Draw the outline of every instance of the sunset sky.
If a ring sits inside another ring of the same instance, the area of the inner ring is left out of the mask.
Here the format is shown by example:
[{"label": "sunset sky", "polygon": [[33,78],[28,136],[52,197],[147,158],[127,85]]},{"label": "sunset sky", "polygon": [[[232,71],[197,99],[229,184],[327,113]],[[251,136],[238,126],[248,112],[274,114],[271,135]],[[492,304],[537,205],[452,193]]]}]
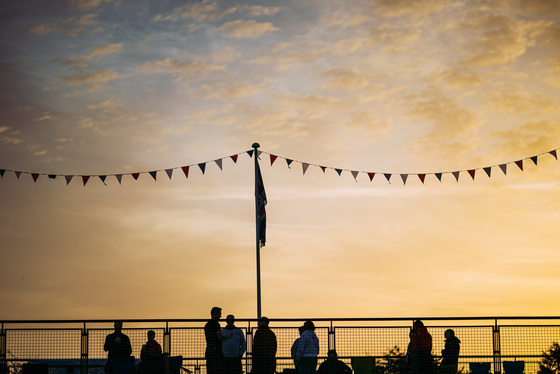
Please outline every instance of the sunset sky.
[{"label": "sunset sky", "polygon": [[[268,199],[267,245],[261,251],[263,315],[273,318],[366,317],[541,316],[560,315],[560,163],[550,152],[560,148],[560,7],[557,0],[363,0],[158,1],[138,0],[4,0],[0,6],[0,169],[6,170],[0,181],[0,304],[0,319],[207,318],[214,304],[241,318],[256,318],[255,208],[253,159],[247,154],[254,142],[260,143],[260,163]],[[180,167],[191,166],[187,179]],[[84,187],[81,175],[92,176]],[[158,171],[155,181],[148,171]],[[164,170],[173,169],[171,180]]]}]

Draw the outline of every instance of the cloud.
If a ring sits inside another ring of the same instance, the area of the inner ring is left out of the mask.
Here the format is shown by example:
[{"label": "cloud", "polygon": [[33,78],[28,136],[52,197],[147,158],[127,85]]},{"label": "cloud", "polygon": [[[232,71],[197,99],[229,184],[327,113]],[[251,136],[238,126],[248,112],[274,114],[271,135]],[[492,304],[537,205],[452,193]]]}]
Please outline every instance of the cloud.
[{"label": "cloud", "polygon": [[408,104],[410,109],[406,116],[411,119],[432,122],[433,128],[427,136],[426,141],[433,143],[443,141],[449,141],[457,137],[465,137],[473,130],[480,126],[482,122],[478,117],[475,112],[462,106],[458,98],[444,96],[441,93],[428,91],[422,94],[407,97]]},{"label": "cloud", "polygon": [[560,128],[557,124],[547,120],[533,121],[513,129],[504,131],[493,131],[489,134],[503,144],[502,149],[508,153],[517,154],[533,154],[541,152],[545,152],[558,148],[558,140],[560,137]]},{"label": "cloud", "polygon": [[99,57],[103,56],[120,52],[122,50],[123,44],[121,43],[112,43],[114,44],[103,45],[95,47],[89,48],[91,58],[92,57]]},{"label": "cloud", "polygon": [[447,0],[417,0],[413,1],[403,0],[377,0],[369,9],[369,13],[373,16],[379,16],[392,18],[395,17],[403,17],[418,18],[426,16],[432,13],[439,12],[453,4]]},{"label": "cloud", "polygon": [[393,128],[390,118],[382,118],[372,114],[367,111],[361,111],[356,113],[354,111],[351,115],[351,118],[347,121],[343,123],[343,126],[354,129],[366,129],[369,133],[374,134],[378,134],[385,133],[389,131]]},{"label": "cloud", "polygon": [[466,58],[463,63],[469,66],[478,67],[484,67],[502,64],[512,61],[526,53],[528,48],[538,45],[538,37],[545,33],[552,24],[550,21],[538,20],[540,21],[531,21],[515,20],[507,16],[474,12],[467,12],[465,18],[459,23],[459,29],[471,31],[473,33],[481,32],[476,41],[466,46],[466,49],[471,51],[471,56]]},{"label": "cloud", "polygon": [[213,92],[204,97],[205,99],[228,100],[244,98],[256,95],[265,92],[265,89],[261,86],[245,84],[235,84],[227,87]]},{"label": "cloud", "polygon": [[221,9],[215,1],[203,0],[205,1],[191,3],[176,9],[170,15],[158,15],[153,19],[156,21],[177,21],[180,19],[189,19],[200,22],[212,22],[219,21],[229,15],[236,13],[241,13],[245,16],[251,17],[270,16],[276,15],[282,9],[279,7],[268,7],[259,5],[251,6],[245,5]]},{"label": "cloud", "polygon": [[194,61],[180,61],[175,59],[165,58],[167,59],[148,62],[136,67],[136,70],[143,73],[177,74],[180,74],[186,76],[190,76],[198,74],[224,70],[223,67],[201,63]]},{"label": "cloud", "polygon": [[229,22],[221,26],[216,30],[226,32],[230,37],[237,38],[254,38],[272,32],[280,30],[268,22],[260,23],[253,20],[237,20],[235,21]]},{"label": "cloud", "polygon": [[115,79],[118,79],[126,77],[126,75],[118,73],[114,71],[108,70],[100,70],[95,72],[89,73],[84,73],[72,74],[64,76],[58,76],[68,86],[77,86],[84,85],[101,83],[105,83]]},{"label": "cloud", "polygon": [[93,8],[97,7],[103,3],[107,2],[108,3],[112,2],[114,0],[69,0],[69,4],[70,8],[77,9],[82,9]]},{"label": "cloud", "polygon": [[489,81],[482,74],[475,73],[464,67],[453,67],[455,68],[448,69],[432,76],[431,79],[436,80],[443,80],[447,83],[446,86],[450,88],[456,89],[467,88],[465,89],[475,88]]},{"label": "cloud", "polygon": [[331,70],[319,73],[318,76],[322,78],[326,78],[328,80],[320,87],[324,89],[337,90],[352,90],[361,89],[372,86],[377,78],[376,74],[361,72],[356,69],[349,69],[337,68]]},{"label": "cloud", "polygon": [[15,130],[8,126],[0,126],[0,142],[7,144],[14,144],[12,145],[18,144],[23,142],[23,139],[21,137],[21,133],[17,130]]},{"label": "cloud", "polygon": [[75,36],[81,29],[84,26],[96,24],[95,15],[93,14],[87,14],[78,18],[72,17],[62,21],[48,25],[42,24],[28,27],[27,32],[33,35],[44,35],[49,33],[54,32],[62,31],[69,28],[77,28],[72,30],[70,34],[71,36]]},{"label": "cloud", "polygon": [[520,90],[520,88],[514,88],[508,87],[501,91],[497,92],[492,92],[486,95],[487,101],[488,102],[487,107],[505,113],[513,113],[518,114],[530,112],[537,113],[545,113],[560,109],[560,106],[553,100],[538,92],[537,93],[529,94]]}]

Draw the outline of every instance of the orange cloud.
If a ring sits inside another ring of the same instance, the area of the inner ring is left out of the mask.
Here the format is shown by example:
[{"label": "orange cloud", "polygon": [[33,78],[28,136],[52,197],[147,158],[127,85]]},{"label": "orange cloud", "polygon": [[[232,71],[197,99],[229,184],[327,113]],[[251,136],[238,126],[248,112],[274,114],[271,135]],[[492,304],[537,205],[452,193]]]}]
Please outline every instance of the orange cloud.
[{"label": "orange cloud", "polygon": [[251,20],[243,21],[245,20],[236,20],[225,24],[218,28],[218,31],[222,31],[227,32],[230,37],[237,38],[253,38],[258,37],[262,35],[279,30],[269,22],[261,23]]},{"label": "orange cloud", "polygon": [[75,36],[75,34],[81,30],[81,27],[89,25],[96,23],[94,14],[87,14],[77,18],[72,17],[62,21],[48,25],[43,24],[31,26],[27,29],[28,34],[39,35],[44,35],[49,33],[54,32],[62,31],[69,28],[78,27],[71,32],[71,36]]},{"label": "orange cloud", "polygon": [[114,71],[108,70],[101,70],[91,73],[84,73],[72,74],[64,76],[59,77],[65,82],[67,86],[75,86],[91,84],[104,83],[112,80],[126,77],[126,75],[118,73]]},{"label": "orange cloud", "polygon": [[204,73],[223,70],[223,67],[205,64],[194,61],[181,61],[169,58],[166,59],[149,62],[136,67],[136,70],[143,73],[179,74],[187,76]]}]

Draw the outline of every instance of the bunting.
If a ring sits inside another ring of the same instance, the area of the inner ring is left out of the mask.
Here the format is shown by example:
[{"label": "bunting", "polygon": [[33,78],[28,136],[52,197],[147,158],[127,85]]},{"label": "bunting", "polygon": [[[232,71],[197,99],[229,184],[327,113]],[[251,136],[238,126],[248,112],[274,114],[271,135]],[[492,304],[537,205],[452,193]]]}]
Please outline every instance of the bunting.
[{"label": "bunting", "polygon": [[[458,183],[462,173],[467,173],[474,182],[478,170],[482,170],[488,178],[492,178],[492,169],[499,168],[505,177],[507,176],[508,166],[514,164],[523,172],[525,168],[525,161],[529,160],[538,168],[538,159],[548,155],[558,161],[558,148],[550,151],[509,162],[481,167],[450,171],[441,171],[426,173],[405,173],[370,171],[364,171],[332,167],[300,161],[265,152],[259,150],[257,154],[258,158],[263,154],[267,154],[270,159],[270,166],[279,165],[276,161],[280,158],[285,160],[287,166],[290,170],[293,163],[297,163],[301,165],[303,176],[311,167],[317,167],[324,173],[331,169],[341,177],[350,174],[357,183],[360,175],[365,173],[371,183],[376,174],[382,174],[390,185],[392,175],[398,175],[405,186],[411,176],[416,175],[420,181],[424,185],[431,174],[441,183],[444,175],[451,174]],[[103,184],[107,186],[107,176],[115,177],[120,186],[123,182],[123,176],[131,176],[133,180],[139,180],[143,174],[149,174],[153,180],[157,182],[157,173],[165,171],[170,181],[174,175],[174,170],[179,169],[183,172],[185,179],[189,179],[189,173],[192,166],[198,166],[203,176],[209,163],[214,163],[221,171],[225,166],[225,159],[236,164],[240,155],[246,154],[252,158],[254,150],[239,153],[209,161],[182,166],[149,171],[140,171],[128,173],[112,173],[96,175],[80,174],[73,175],[65,174],[43,173],[0,168],[0,180],[6,177],[11,172],[19,180],[22,175],[30,175],[33,182],[37,182],[45,175],[48,179],[55,180],[59,177],[63,178],[68,186],[73,181],[74,177],[80,178],[84,187],[90,182],[92,177],[98,177]]]}]

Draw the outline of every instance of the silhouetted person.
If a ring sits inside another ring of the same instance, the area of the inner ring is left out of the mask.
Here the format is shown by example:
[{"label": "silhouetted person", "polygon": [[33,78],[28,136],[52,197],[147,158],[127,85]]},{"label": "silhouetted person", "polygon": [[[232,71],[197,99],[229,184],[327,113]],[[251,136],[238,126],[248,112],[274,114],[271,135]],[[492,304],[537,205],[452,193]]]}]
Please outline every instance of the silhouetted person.
[{"label": "silhouetted person", "polygon": [[441,352],[443,358],[440,365],[442,366],[449,366],[453,367],[452,372],[456,373],[458,369],[458,359],[460,348],[460,341],[455,335],[454,330],[451,329],[447,329],[444,334],[445,339],[445,348]]},{"label": "silhouetted person", "polygon": [[226,318],[226,327],[222,329],[222,333],[225,337],[228,335],[232,337],[222,342],[222,351],[224,355],[225,369],[222,373],[229,374],[240,374],[243,372],[241,359],[246,350],[246,340],[243,331],[235,326],[235,317],[229,314]]},{"label": "silhouetted person", "polygon": [[329,350],[327,358],[323,363],[321,363],[316,373],[319,374],[352,374],[352,369],[342,361],[338,359],[338,356],[336,350]]},{"label": "silhouetted person", "polygon": [[294,365],[296,369],[296,373],[297,371],[298,364],[297,361],[297,351],[300,338],[304,330],[304,328],[305,327],[301,326],[298,328],[299,336],[294,342],[292,345],[291,350],[291,356],[294,362]]},{"label": "silhouetted person", "polygon": [[265,317],[260,317],[258,324],[258,328],[255,333],[253,341],[253,348],[252,352],[253,356],[253,368],[251,374],[274,374],[276,369],[276,363],[277,341],[276,336],[273,331],[269,327],[269,320]]},{"label": "silhouetted person", "polygon": [[140,373],[145,374],[158,374],[162,372],[164,364],[161,345],[155,340],[155,332],[151,329],[147,334],[148,341],[142,346],[140,354],[141,360],[140,369]]},{"label": "silhouetted person", "polygon": [[208,374],[219,374],[223,373],[224,365],[222,346],[222,341],[230,338],[230,336],[224,337],[221,332],[221,328],[218,320],[221,318],[222,312],[221,308],[217,307],[213,307],[211,310],[211,319],[206,324],[204,328],[206,341],[207,345],[205,355]]},{"label": "silhouetted person", "polygon": [[122,332],[122,328],[123,324],[122,321],[116,321],[114,324],[114,332],[106,336],[104,347],[104,351],[108,352],[108,358],[107,362],[105,366],[105,370],[106,374],[119,374],[114,372],[114,359],[130,357],[132,350],[130,342],[129,337]]},{"label": "silhouetted person", "polygon": [[300,374],[315,374],[318,362],[317,358],[319,351],[319,340],[314,331],[315,329],[313,322],[308,320],[303,324],[303,332],[299,340],[297,352],[298,372]]},{"label": "silhouetted person", "polygon": [[410,335],[411,339],[410,345],[411,355],[411,365],[413,374],[433,374],[433,358],[431,354],[432,346],[432,338],[421,320],[416,320],[413,324],[413,328]]}]

